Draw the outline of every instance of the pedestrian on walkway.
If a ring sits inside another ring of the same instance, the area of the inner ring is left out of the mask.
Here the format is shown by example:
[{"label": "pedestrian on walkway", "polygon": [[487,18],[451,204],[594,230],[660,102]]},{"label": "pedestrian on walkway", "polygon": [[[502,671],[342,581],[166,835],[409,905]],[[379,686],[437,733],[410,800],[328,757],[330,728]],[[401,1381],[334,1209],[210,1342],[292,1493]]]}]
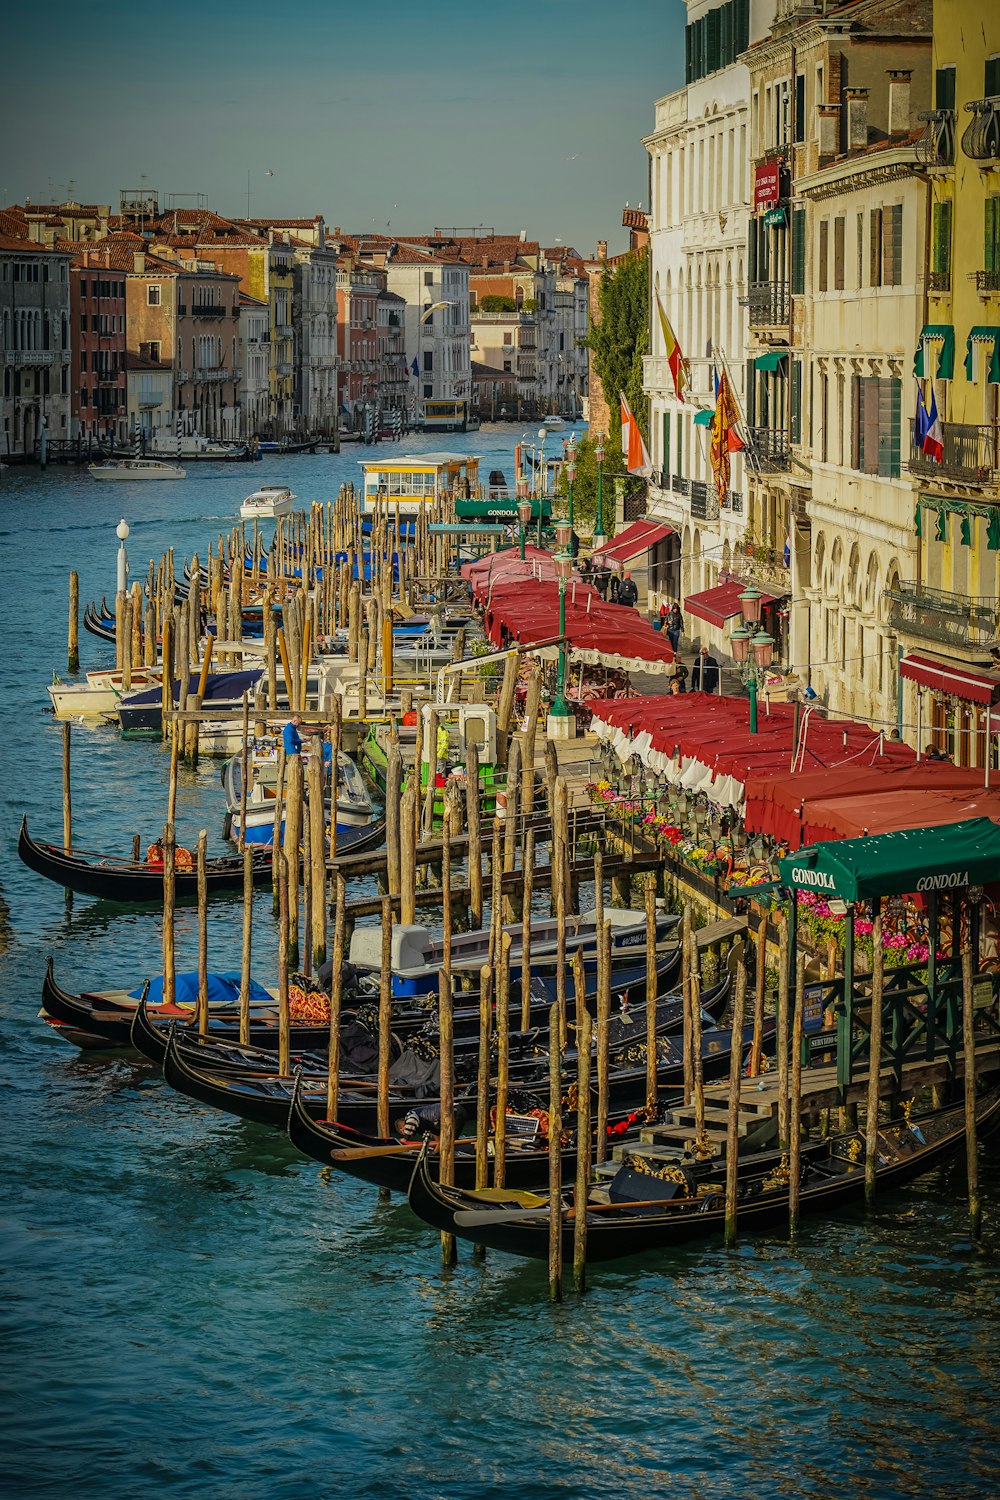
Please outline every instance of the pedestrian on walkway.
[{"label": "pedestrian on walkway", "polygon": [[675,600],[671,606],[669,613],[666,618],[665,631],[675,656],[679,648],[679,643],[684,627],[684,621],[679,602]]}]

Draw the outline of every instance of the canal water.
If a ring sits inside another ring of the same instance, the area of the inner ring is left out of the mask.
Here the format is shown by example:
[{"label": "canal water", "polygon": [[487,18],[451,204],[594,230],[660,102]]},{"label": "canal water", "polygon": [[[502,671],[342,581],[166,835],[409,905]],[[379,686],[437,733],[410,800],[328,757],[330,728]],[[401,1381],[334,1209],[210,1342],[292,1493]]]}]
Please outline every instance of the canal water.
[{"label": "canal water", "polygon": [[[169,543],[184,558],[231,525],[243,496],[258,482],[289,482],[302,501],[331,498],[363,452],[342,453],[268,460],[257,468],[192,465],[183,484],[101,485],[74,468],[0,473],[0,729],[4,772],[0,786],[0,1084],[4,1106],[0,1470],[8,1494],[124,1497],[156,1493],[275,1500],[301,1496],[528,1497],[986,1496],[996,1494],[1000,1168],[995,1144],[984,1147],[985,1233],[978,1248],[966,1237],[961,1164],[946,1167],[865,1213],[806,1226],[794,1249],[780,1233],[743,1241],[733,1254],[712,1243],[593,1271],[586,1299],[548,1306],[544,1267],[495,1255],[442,1275],[436,1237],[368,1186],[325,1174],[274,1133],[212,1112],[169,1092],[151,1069],[116,1054],[79,1054],[36,1019],[46,954],[69,989],[136,983],[160,969],[158,916],[64,895],[20,866],[14,851],[22,812],[37,835],[60,837],[60,732],[47,712],[46,682],[65,665],[67,570],[79,570],[83,599],[113,591],[117,519],[127,515],[134,576]],[[77,728],[73,741],[74,828],[80,847],[123,853],[136,830],[146,842],[165,817],[166,757],[157,745],[121,742],[110,730]],[[216,763],[181,777],[177,836],[192,845],[203,825],[219,851],[223,810]],[[210,908],[211,966],[238,968],[240,903],[222,900]],[[493,428],[460,440],[407,439],[407,448],[466,446],[511,475],[514,429]],[[266,892],[256,903],[255,973],[273,976],[274,934]],[[195,967],[194,913],[178,914],[178,963]],[[105,663],[108,649],[83,634],[83,667]]]}]

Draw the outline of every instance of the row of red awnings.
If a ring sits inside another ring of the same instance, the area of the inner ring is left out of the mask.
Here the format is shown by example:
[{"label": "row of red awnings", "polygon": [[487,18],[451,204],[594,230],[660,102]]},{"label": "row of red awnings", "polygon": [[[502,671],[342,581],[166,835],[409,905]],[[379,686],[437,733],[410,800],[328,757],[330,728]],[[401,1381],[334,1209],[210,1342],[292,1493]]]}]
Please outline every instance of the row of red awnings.
[{"label": "row of red awnings", "polygon": [[[713,626],[722,629],[730,618],[743,615],[739,597],[750,585],[739,581],[730,581],[705,591],[687,596],[684,602],[685,611]],[[775,602],[777,597],[763,592],[760,599],[762,607]]]},{"label": "row of red awnings", "polygon": [[635,522],[621,532],[606,546],[595,550],[591,556],[594,563],[623,564],[649,550],[673,533],[673,528],[666,524],[648,519],[643,519]]},{"label": "row of red awnings", "polygon": [[1000,702],[1000,673],[958,665],[944,658],[914,653],[904,657],[899,665],[900,676],[921,686],[964,701],[981,705],[993,705]]}]

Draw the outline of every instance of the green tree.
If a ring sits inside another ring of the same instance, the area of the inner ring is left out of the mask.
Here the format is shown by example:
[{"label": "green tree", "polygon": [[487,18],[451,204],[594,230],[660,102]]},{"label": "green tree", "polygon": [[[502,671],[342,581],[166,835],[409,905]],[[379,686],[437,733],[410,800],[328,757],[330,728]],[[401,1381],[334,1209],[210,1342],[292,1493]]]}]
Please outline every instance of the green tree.
[{"label": "green tree", "polygon": [[642,387],[642,359],[649,347],[649,262],[648,249],[639,254],[627,256],[613,267],[609,265],[604,268],[598,292],[598,321],[591,327],[588,343],[594,354],[594,365],[603,385],[610,413],[607,450],[620,450],[620,418],[619,393],[623,393],[648,443],[648,402]]},{"label": "green tree", "polygon": [[478,305],[478,311],[498,313],[503,312],[513,312],[517,310],[515,300],[511,297],[499,294],[488,294],[482,298]]}]

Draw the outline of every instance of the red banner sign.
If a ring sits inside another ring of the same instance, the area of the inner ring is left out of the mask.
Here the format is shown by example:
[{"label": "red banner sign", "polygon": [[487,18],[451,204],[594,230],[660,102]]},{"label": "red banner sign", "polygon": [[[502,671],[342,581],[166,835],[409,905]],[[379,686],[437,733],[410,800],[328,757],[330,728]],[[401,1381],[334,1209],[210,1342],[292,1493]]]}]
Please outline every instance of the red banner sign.
[{"label": "red banner sign", "polygon": [[777,204],[780,200],[781,163],[777,160],[761,162],[755,169],[753,206],[755,211],[760,208]]}]

